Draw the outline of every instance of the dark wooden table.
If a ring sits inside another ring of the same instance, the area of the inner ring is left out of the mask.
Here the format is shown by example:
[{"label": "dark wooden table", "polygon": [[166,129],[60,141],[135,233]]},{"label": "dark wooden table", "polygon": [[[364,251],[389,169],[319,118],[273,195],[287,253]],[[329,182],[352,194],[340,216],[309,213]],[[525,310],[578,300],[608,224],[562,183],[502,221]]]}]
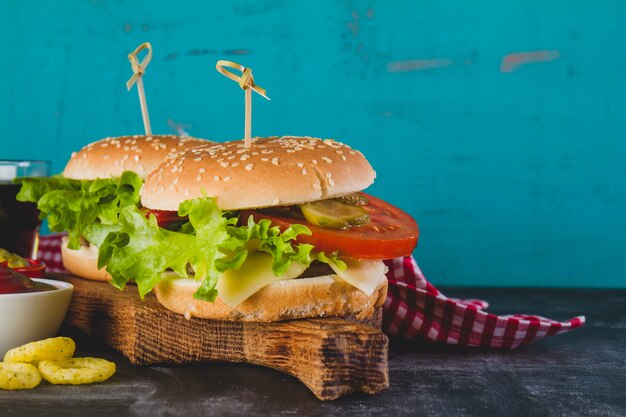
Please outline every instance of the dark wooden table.
[{"label": "dark wooden table", "polygon": [[587,316],[586,326],[571,333],[542,340],[512,351],[486,350],[392,340],[390,355],[390,390],[375,396],[355,394],[330,403],[321,403],[297,380],[272,370],[253,366],[221,363],[206,363],[193,366],[132,367],[122,356],[94,340],[75,335],[79,348],[77,355],[105,357],[118,363],[118,373],[104,384],[85,386],[54,386],[44,383],[33,391],[0,391],[0,416],[185,416],[276,415],[297,416],[320,415],[357,416],[374,415],[397,416],[626,416],[626,291],[498,289],[448,289],[444,292],[452,296],[485,298],[492,303],[491,311],[495,313],[532,313],[560,319],[582,314]]}]

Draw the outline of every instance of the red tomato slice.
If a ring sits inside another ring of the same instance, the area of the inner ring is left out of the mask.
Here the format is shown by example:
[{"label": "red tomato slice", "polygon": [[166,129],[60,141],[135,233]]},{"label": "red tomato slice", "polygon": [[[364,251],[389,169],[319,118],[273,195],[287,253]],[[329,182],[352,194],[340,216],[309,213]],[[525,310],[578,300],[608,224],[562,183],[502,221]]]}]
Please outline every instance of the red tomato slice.
[{"label": "red tomato slice", "polygon": [[390,259],[410,255],[417,244],[419,233],[418,227],[413,218],[403,211],[375,197],[363,193],[368,199],[370,203],[362,207],[370,214],[371,222],[365,225],[341,230],[327,229],[316,226],[304,220],[276,216],[249,210],[242,211],[241,217],[244,222],[251,214],[256,221],[263,218],[271,220],[273,225],[277,225],[283,230],[293,224],[304,224],[313,232],[311,236],[300,235],[297,240],[302,243],[309,243],[314,245],[316,250],[323,251],[329,253],[336,251],[341,255],[357,259]]},{"label": "red tomato slice", "polygon": [[149,218],[151,214],[155,216],[158,224],[160,227],[165,228],[173,223],[182,221],[186,221],[189,219],[186,217],[182,217],[178,216],[177,211],[167,211],[159,210],[143,209],[145,212],[145,216]]}]

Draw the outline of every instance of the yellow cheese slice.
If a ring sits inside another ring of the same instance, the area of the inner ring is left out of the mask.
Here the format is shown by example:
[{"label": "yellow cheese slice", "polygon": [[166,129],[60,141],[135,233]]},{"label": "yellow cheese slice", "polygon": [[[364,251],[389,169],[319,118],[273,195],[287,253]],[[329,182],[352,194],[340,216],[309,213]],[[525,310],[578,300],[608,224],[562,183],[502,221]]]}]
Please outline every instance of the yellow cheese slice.
[{"label": "yellow cheese slice", "polygon": [[381,282],[381,274],[383,279],[388,269],[382,261],[378,260],[358,260],[353,259],[344,261],[347,265],[347,269],[342,271],[332,264],[329,265],[339,277],[353,286],[357,288],[367,295],[372,295],[374,291]]},{"label": "yellow cheese slice", "polygon": [[216,288],[218,292],[218,297],[228,305],[232,307],[236,306],[267,285],[279,280],[288,280],[296,278],[303,273],[306,268],[303,264],[296,262],[292,262],[288,270],[282,275],[277,278],[272,269],[272,256],[264,252],[252,252],[238,270],[228,270],[222,274],[218,281]]}]

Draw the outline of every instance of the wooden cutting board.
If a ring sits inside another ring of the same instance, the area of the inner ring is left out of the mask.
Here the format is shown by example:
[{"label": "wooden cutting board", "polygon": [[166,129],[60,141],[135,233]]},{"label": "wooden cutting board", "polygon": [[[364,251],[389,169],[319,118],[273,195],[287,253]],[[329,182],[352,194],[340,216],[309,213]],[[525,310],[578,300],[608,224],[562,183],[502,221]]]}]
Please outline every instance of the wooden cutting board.
[{"label": "wooden cutting board", "polygon": [[110,346],[119,351],[135,365],[147,365],[161,363],[186,363],[204,361],[244,362],[270,367],[289,374],[299,379],[321,400],[332,400],[356,391],[373,394],[388,388],[388,339],[380,330],[382,314],[381,310],[369,322],[354,322],[339,318],[324,318],[265,323],[219,321],[194,318],[189,320],[162,307],[152,294],[140,301],[135,287],[130,286],[123,293],[106,283],[85,280],[69,275],[55,275],[54,277],[74,284],[75,290],[66,323],[92,336],[103,338]]}]

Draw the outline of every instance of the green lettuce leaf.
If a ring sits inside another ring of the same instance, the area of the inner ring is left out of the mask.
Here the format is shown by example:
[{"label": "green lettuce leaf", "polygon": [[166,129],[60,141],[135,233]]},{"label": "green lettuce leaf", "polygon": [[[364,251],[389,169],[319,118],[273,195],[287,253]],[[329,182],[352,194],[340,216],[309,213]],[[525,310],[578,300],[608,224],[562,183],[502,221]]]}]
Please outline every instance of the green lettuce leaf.
[{"label": "green lettuce leaf", "polygon": [[176,232],[159,227],[154,216],[147,217],[133,205],[122,209],[119,218],[119,229],[108,233],[99,247],[98,267],[105,266],[113,278],[112,284],[121,290],[131,278],[136,282],[141,298],[151,291],[166,271],[171,270],[184,277],[189,277],[188,266],[194,271],[194,278],[201,283],[193,297],[201,300],[214,301],[217,296],[216,283],[222,273],[229,269],[238,269],[245,261],[249,253],[256,250],[271,254],[273,258],[272,267],[275,276],[281,276],[294,261],[308,266],[313,260],[345,266],[335,254],[313,253],[313,246],[308,244],[293,244],[299,234],[311,235],[311,231],[303,225],[293,225],[283,232],[277,227],[271,227],[271,222],[265,219],[256,224],[251,216],[245,226],[237,226],[237,218],[221,211],[213,198],[204,197],[185,201],[179,207],[179,216],[188,216],[190,222]]},{"label": "green lettuce leaf", "polygon": [[37,203],[41,219],[47,218],[50,230],[57,232],[68,232],[69,241],[68,246],[72,249],[78,249],[80,245],[80,236],[84,237],[91,242],[97,244],[86,236],[86,229],[94,224],[115,225],[121,208],[128,206],[136,206],[139,202],[139,193],[143,180],[135,173],[127,170],[118,178],[113,178],[90,180],[81,180],[69,179],[59,175],[47,178],[41,178],[35,177],[18,179],[22,186],[17,196],[18,201]]}]

